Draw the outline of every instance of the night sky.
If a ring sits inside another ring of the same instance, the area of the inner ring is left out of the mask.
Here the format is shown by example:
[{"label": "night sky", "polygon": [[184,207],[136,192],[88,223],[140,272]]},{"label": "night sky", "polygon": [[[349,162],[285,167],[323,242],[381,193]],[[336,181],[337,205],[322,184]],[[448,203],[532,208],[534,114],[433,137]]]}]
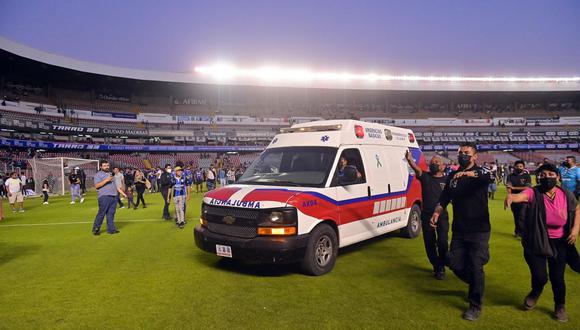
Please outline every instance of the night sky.
[{"label": "night sky", "polygon": [[498,0],[476,1],[352,1],[348,0],[320,1],[220,1],[136,1],[122,0],[74,1],[0,0],[0,35],[28,46],[82,60],[123,67],[174,72],[189,72],[197,65],[211,64],[219,60],[246,67],[255,67],[263,65],[298,66],[316,70],[341,70],[398,74],[437,75],[580,76],[580,1],[524,1]]}]

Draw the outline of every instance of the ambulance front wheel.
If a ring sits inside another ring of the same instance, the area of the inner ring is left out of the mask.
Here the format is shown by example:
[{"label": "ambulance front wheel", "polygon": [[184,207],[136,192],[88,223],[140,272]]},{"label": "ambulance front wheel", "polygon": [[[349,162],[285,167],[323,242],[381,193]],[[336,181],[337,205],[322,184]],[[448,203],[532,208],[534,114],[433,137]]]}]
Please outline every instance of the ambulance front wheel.
[{"label": "ambulance front wheel", "polygon": [[421,231],[421,210],[419,206],[415,204],[411,209],[409,216],[408,222],[407,226],[401,229],[401,236],[408,238],[415,238],[419,236]]},{"label": "ambulance front wheel", "polygon": [[304,259],[301,264],[301,267],[304,272],[309,275],[317,276],[325,274],[331,271],[335,264],[338,252],[338,241],[336,233],[329,225],[321,224],[311,231],[311,237],[307,245]]}]

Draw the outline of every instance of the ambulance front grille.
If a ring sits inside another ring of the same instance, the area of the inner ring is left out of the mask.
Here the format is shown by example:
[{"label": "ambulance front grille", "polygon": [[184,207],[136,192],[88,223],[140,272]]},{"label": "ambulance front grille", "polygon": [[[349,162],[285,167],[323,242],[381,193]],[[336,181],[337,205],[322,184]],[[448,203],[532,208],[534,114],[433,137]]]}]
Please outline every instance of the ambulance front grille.
[{"label": "ambulance front grille", "polygon": [[243,238],[253,238],[257,236],[257,227],[247,227],[231,225],[223,224],[208,222],[207,225],[208,229],[212,232],[218,234]]},{"label": "ambulance front grille", "polygon": [[237,237],[244,238],[253,238],[257,236],[257,223],[259,215],[259,211],[257,210],[223,207],[218,207],[205,205],[205,213],[204,217],[207,222],[207,228],[213,233]]}]

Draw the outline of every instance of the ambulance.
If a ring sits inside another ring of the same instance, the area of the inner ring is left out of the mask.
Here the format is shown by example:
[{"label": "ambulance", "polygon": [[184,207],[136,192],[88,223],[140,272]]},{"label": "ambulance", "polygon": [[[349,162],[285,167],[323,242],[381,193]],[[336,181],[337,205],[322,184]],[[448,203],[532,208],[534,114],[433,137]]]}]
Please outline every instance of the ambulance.
[{"label": "ambulance", "polygon": [[237,182],[208,192],[203,199],[199,224],[194,229],[195,243],[200,249],[223,257],[263,263],[288,263],[299,262],[304,272],[311,275],[322,275],[333,269],[340,248],[397,230],[405,237],[414,238],[420,234],[421,186],[404,155],[408,150],[422,169],[427,170],[425,161],[412,130],[353,120],[329,120],[297,124],[281,130]]}]

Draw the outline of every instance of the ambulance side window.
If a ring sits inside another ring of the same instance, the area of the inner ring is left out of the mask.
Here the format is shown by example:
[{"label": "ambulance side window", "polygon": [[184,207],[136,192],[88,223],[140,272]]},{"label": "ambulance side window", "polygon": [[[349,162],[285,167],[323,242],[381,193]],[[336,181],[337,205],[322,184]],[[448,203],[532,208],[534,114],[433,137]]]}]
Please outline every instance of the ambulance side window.
[{"label": "ambulance side window", "polygon": [[343,170],[345,166],[344,162],[346,162],[346,166],[355,168],[357,172],[358,177],[355,183],[350,184],[358,184],[365,183],[366,179],[365,172],[361,155],[359,150],[355,148],[350,149],[345,149],[341,154],[339,160],[338,165],[335,172],[331,186],[345,186],[342,184],[340,184],[339,179],[343,174]]}]

